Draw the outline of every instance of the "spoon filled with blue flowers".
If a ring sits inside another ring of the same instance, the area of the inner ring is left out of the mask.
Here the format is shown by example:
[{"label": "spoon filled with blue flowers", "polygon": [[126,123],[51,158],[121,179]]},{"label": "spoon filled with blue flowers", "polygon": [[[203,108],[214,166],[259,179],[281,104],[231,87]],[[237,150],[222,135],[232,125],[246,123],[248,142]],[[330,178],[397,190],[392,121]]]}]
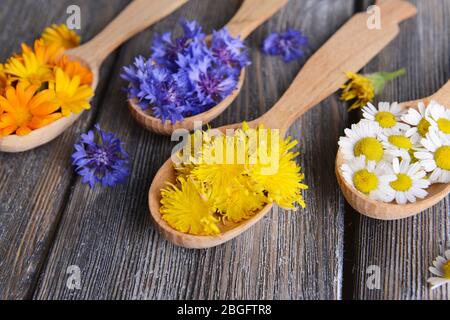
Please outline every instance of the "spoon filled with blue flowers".
[{"label": "spoon filled with blue flowers", "polygon": [[218,116],[235,100],[239,93],[245,78],[245,67],[250,64],[243,40],[286,4],[289,0],[244,0],[239,10],[224,28],[207,36],[196,22],[181,21],[184,35],[173,40],[169,31],[154,39],[151,58],[147,59],[141,56],[137,57],[132,65],[124,68],[123,78],[129,82],[128,91],[130,112],[137,122],[147,129],[160,134],[170,135],[175,129],[185,129],[192,131],[198,122],[205,125]]},{"label": "spoon filled with blue flowers", "polygon": [[[299,117],[336,91],[347,82],[345,71],[356,72],[362,68],[388,44],[399,32],[399,23],[417,14],[415,6],[404,0],[379,1],[383,28],[379,29],[367,29],[367,16],[364,12],[356,14],[346,23],[308,60],[283,96],[270,110],[258,118],[247,123],[234,124],[218,128],[217,137],[224,137],[218,143],[208,135],[202,134],[201,130],[196,130],[192,136],[194,146],[199,144],[202,149],[183,147],[182,156],[186,162],[178,162],[178,153],[166,161],[156,174],[149,191],[149,205],[151,216],[157,227],[167,239],[177,245],[190,248],[207,248],[221,244],[241,234],[263,218],[270,210],[275,202],[283,208],[294,208],[296,203],[302,206],[306,205],[301,192],[307,187],[301,183],[304,176],[294,159],[298,155],[289,151],[296,143],[290,139],[284,139],[289,128]],[[224,155],[220,163],[213,159],[213,155]],[[263,171],[263,169],[278,163],[274,170]],[[199,140],[195,141],[197,135],[201,135],[203,140]],[[267,155],[270,147],[271,154],[268,162]],[[257,134],[261,140],[255,141]]]}]

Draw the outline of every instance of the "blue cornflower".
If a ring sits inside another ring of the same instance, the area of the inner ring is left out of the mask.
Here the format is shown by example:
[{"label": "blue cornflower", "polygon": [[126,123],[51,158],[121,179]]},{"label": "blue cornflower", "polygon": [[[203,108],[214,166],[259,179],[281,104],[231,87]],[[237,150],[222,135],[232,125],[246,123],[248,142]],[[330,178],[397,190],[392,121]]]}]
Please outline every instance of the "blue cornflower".
[{"label": "blue cornflower", "polygon": [[173,40],[170,32],[160,35],[153,41],[151,57],[147,60],[141,57],[137,57],[131,66],[125,67],[121,76],[130,83],[126,90],[130,98],[136,100],[138,105],[144,110],[151,108],[153,115],[164,122],[168,121],[175,123],[187,117],[206,111],[223,100],[236,88],[241,69],[250,64],[247,52],[243,43],[239,38],[233,38],[226,29],[214,31],[211,40],[210,47],[206,41],[206,36],[197,22],[183,20],[181,24],[183,31],[183,35]]},{"label": "blue cornflower", "polygon": [[75,151],[72,155],[72,164],[74,165],[76,173],[83,177],[81,183],[88,183],[92,189],[97,182],[104,186],[113,186],[118,183],[123,183],[129,175],[129,156],[123,148],[122,143],[113,133],[104,132],[97,123],[95,130],[91,130],[86,134],[82,134],[80,140],[74,145]]},{"label": "blue cornflower", "polygon": [[271,55],[275,55],[282,56],[284,62],[289,62],[301,58],[304,54],[303,48],[308,44],[308,38],[299,31],[293,29],[289,29],[285,32],[281,33],[273,33],[268,36],[263,42],[262,51],[267,54]]},{"label": "blue cornflower", "polygon": [[226,27],[218,31],[213,31],[211,42],[211,51],[213,56],[221,63],[229,66],[237,71],[249,65],[250,61],[247,53],[245,49],[245,45],[240,38],[233,38],[228,31]]},{"label": "blue cornflower", "polygon": [[185,55],[191,44],[195,40],[204,42],[205,36],[200,25],[195,21],[182,20],[180,23],[184,32],[184,35],[172,41],[172,33],[168,32],[156,37],[153,42],[152,49],[153,52],[151,56],[154,61],[159,65],[168,68],[174,72],[178,71],[180,67],[176,64],[176,60],[179,54]]},{"label": "blue cornflower", "polygon": [[141,84],[141,89],[145,99],[147,99],[152,107],[152,112],[157,118],[161,119],[163,123],[168,120],[175,123],[184,119],[183,115],[188,110],[187,99],[187,92],[190,88],[186,78],[178,74],[171,73],[168,69],[154,65],[153,65],[149,74],[149,77]]},{"label": "blue cornflower", "polygon": [[187,73],[188,77],[193,85],[194,92],[199,105],[198,111],[202,112],[217,104],[233,92],[236,87],[237,81],[235,77],[231,74],[230,74],[225,66],[217,67],[213,67],[213,62],[210,58],[205,58],[197,64],[191,65]]}]

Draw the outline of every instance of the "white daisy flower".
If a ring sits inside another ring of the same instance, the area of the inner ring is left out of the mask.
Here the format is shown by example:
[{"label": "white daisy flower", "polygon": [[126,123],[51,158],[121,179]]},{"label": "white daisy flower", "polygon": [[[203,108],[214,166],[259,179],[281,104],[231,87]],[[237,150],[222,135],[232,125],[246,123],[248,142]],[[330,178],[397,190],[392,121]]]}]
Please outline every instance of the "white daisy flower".
[{"label": "white daisy flower", "polygon": [[385,129],[378,137],[382,144],[385,150],[385,160],[391,161],[395,158],[400,158],[410,160],[413,154],[414,150],[420,147],[420,141],[419,137],[415,133],[415,128],[412,128],[407,125],[407,130]]},{"label": "white daisy flower", "polygon": [[401,117],[404,113],[397,102],[391,104],[388,102],[380,102],[377,109],[373,104],[369,103],[364,107],[362,109],[363,117],[368,120],[377,122],[383,130],[387,129],[406,130],[410,128],[407,124],[400,122]]},{"label": "white daisy flower", "polygon": [[357,190],[367,195],[374,200],[388,202],[392,202],[392,197],[386,193],[387,188],[390,182],[396,180],[396,176],[391,174],[386,174],[386,163],[384,162],[366,161],[365,156],[354,158],[354,159],[346,163],[341,166],[342,175],[346,181],[350,184]]},{"label": "white daisy flower", "polygon": [[431,125],[429,115],[429,111],[426,107],[423,102],[418,102],[418,110],[413,108],[409,108],[406,114],[401,117],[402,121],[414,127],[414,139],[418,139],[425,138],[428,132]]},{"label": "white daisy flower", "polygon": [[429,179],[431,183],[450,183],[450,136],[445,135],[434,128],[429,130],[426,138],[422,139],[421,143],[425,149],[415,152],[414,156],[418,159],[420,163],[427,172],[431,172]]},{"label": "white daisy flower", "polygon": [[341,137],[339,141],[339,146],[341,147],[341,151],[345,160],[351,160],[360,156],[365,156],[368,161],[378,161],[382,160],[384,153],[383,145],[377,138],[381,131],[382,130],[378,123],[369,121],[361,121],[357,124],[352,125],[351,129],[345,129],[345,137]]},{"label": "white daisy flower", "polygon": [[428,106],[428,121],[434,126],[436,126],[439,131],[447,135],[450,135],[450,110],[445,107],[432,100]]},{"label": "white daisy flower", "polygon": [[386,192],[391,196],[393,201],[395,199],[398,204],[405,204],[409,202],[413,203],[418,198],[422,199],[426,197],[428,192],[424,190],[430,186],[430,182],[426,179],[426,173],[418,162],[411,164],[409,159],[404,159],[400,162],[398,158],[395,158],[392,163],[392,166],[388,166],[386,170],[386,174],[395,175],[397,179],[389,183]]},{"label": "white daisy flower", "polygon": [[431,289],[434,289],[445,284],[450,283],[450,250],[446,250],[444,256],[439,256],[433,261],[433,265],[429,269],[430,272],[437,277],[431,277],[426,281],[432,285]]}]

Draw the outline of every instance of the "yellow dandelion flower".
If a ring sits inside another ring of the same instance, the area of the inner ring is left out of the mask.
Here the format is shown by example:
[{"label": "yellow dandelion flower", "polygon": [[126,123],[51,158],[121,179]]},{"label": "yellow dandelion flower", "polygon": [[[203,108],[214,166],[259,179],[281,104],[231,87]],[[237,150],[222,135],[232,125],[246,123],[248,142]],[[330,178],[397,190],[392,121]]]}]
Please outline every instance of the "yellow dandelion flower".
[{"label": "yellow dandelion flower", "polygon": [[162,198],[160,211],[164,220],[173,228],[184,233],[199,235],[212,235],[219,234],[220,230],[217,224],[219,220],[213,216],[214,210],[208,197],[201,188],[201,186],[192,179],[185,179],[180,176],[177,180],[179,187],[171,184],[166,188],[161,191]]},{"label": "yellow dandelion flower", "polygon": [[24,52],[22,56],[16,57],[11,57],[6,64],[4,72],[8,75],[11,82],[17,81],[21,84],[28,86],[32,85],[40,87],[44,82],[47,82],[53,79],[53,74],[51,69],[47,63],[43,61],[32,51],[27,51],[29,52]]},{"label": "yellow dandelion flower", "polygon": [[256,165],[249,170],[249,176],[256,182],[257,186],[266,196],[269,202],[275,202],[281,207],[288,209],[295,208],[295,203],[297,203],[304,208],[305,204],[302,194],[302,190],[307,189],[307,185],[300,182],[304,180],[304,175],[301,171],[301,167],[293,159],[298,156],[299,153],[294,153],[290,151],[298,142],[289,138],[288,139],[280,141],[278,170],[272,174],[267,174],[262,170],[268,165]]},{"label": "yellow dandelion flower", "polygon": [[403,68],[393,72],[377,72],[372,74],[366,75],[357,74],[352,72],[346,72],[346,76],[348,77],[349,81],[341,87],[342,91],[340,99],[344,101],[354,101],[349,110],[360,108],[366,105],[373,100],[375,96],[381,92],[387,82],[407,73],[404,68]]},{"label": "yellow dandelion flower", "polygon": [[63,116],[68,116],[72,113],[79,113],[85,109],[90,109],[89,99],[94,95],[91,87],[87,85],[80,85],[80,77],[78,76],[71,78],[60,68],[56,67],[55,70],[55,81],[49,83],[49,89],[54,90],[56,95],[57,102],[61,108]]},{"label": "yellow dandelion flower", "polygon": [[70,29],[64,24],[58,25],[54,24],[50,27],[48,27],[43,31],[42,38],[47,45],[56,45],[61,48],[68,49],[73,48],[79,45],[80,41],[80,36],[74,31]]},{"label": "yellow dandelion flower", "polygon": [[[302,196],[302,191],[308,187],[301,182],[304,178],[300,168],[293,159],[299,154],[289,151],[298,143],[290,139],[280,139],[278,131],[266,130],[261,126],[255,129],[249,127],[245,122],[242,128],[237,130],[231,136],[214,135],[209,131],[196,131],[190,138],[196,137],[201,142],[200,151],[188,145],[183,152],[191,152],[191,156],[187,157],[180,151],[176,159],[196,160],[194,162],[182,163],[177,162],[174,166],[178,176],[177,186],[172,185],[167,189],[163,189],[161,202],[166,209],[170,206],[170,211],[172,216],[178,211],[182,212],[184,222],[190,218],[199,221],[198,217],[200,210],[206,216],[215,218],[214,214],[220,217],[223,224],[241,222],[250,218],[270,202],[274,202],[285,208],[293,208],[296,203],[304,207],[305,203]],[[177,223],[172,222],[170,225],[181,231]],[[197,235],[198,230],[190,232]],[[190,202],[186,199],[195,198]],[[195,202],[193,210],[191,204]],[[214,220],[207,220],[209,224]]]},{"label": "yellow dandelion flower", "polygon": [[91,85],[93,80],[93,75],[89,68],[84,67],[79,61],[74,61],[70,60],[67,56],[63,56],[58,63],[57,66],[61,68],[64,72],[66,74],[71,78],[75,78],[73,77],[78,76],[80,77],[80,84],[83,85]]},{"label": "yellow dandelion flower", "polygon": [[261,193],[253,190],[253,186],[248,184],[254,183],[247,177],[245,176],[238,179],[231,179],[232,183],[227,183],[227,187],[225,188],[220,187],[220,192],[214,192],[215,196],[212,197],[215,209],[223,215],[223,221],[225,224],[229,221],[237,223],[248,219],[261,209],[267,202],[266,197]]},{"label": "yellow dandelion flower", "polygon": [[0,135],[5,136],[14,133],[20,136],[27,135],[33,130],[44,126],[60,118],[61,114],[56,111],[60,108],[55,102],[53,91],[47,90],[42,91],[36,94],[37,86],[27,86],[20,84],[15,88],[9,86],[6,90],[5,97],[0,96],[0,109],[4,110],[0,117]]}]

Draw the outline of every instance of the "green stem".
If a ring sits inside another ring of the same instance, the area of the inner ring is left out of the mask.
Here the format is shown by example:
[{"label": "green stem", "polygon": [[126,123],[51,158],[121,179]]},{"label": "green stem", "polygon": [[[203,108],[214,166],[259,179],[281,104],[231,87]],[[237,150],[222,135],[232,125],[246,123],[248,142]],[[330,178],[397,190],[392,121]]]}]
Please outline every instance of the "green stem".
[{"label": "green stem", "polygon": [[398,70],[393,72],[379,72],[379,74],[385,81],[389,81],[394,79],[398,77],[406,74],[406,69],[404,68],[402,68]]}]

